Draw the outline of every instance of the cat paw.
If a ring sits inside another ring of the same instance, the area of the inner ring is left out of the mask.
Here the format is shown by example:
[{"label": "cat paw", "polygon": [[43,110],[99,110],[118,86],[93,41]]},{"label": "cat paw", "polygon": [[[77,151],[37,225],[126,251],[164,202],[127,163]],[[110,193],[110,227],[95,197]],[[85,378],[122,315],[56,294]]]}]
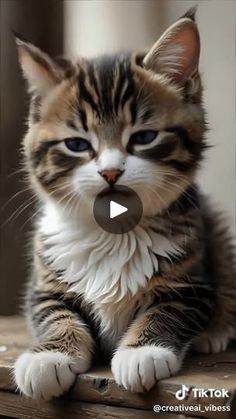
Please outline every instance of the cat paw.
[{"label": "cat paw", "polygon": [[143,392],[152,388],[158,380],[168,377],[177,373],[181,366],[181,362],[178,357],[174,354],[172,350],[163,347],[151,346],[142,346],[144,347],[122,349],[118,350],[113,357],[111,365],[112,372],[118,385],[123,385],[128,390],[135,392]]},{"label": "cat paw", "polygon": [[79,368],[74,364],[74,360],[69,355],[57,352],[44,351],[46,352],[24,352],[17,360],[14,367],[14,373],[15,381],[19,390],[25,395],[37,399],[50,400],[51,398],[60,396],[67,391],[71,387],[75,380],[77,372],[83,372],[84,367]]},{"label": "cat paw", "polygon": [[201,353],[216,353],[223,352],[226,350],[230,340],[230,338],[228,335],[220,334],[212,334],[212,335],[205,333],[207,334],[203,334],[195,339],[193,343],[193,347],[194,351]]}]

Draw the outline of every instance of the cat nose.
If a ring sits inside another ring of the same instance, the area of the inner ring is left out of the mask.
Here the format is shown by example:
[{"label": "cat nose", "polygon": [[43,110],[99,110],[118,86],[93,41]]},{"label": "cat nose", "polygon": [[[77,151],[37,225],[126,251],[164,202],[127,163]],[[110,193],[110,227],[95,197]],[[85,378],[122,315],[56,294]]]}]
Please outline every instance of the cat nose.
[{"label": "cat nose", "polygon": [[112,185],[116,182],[123,172],[122,170],[116,169],[111,169],[107,170],[103,170],[99,172],[100,175],[111,185]]}]

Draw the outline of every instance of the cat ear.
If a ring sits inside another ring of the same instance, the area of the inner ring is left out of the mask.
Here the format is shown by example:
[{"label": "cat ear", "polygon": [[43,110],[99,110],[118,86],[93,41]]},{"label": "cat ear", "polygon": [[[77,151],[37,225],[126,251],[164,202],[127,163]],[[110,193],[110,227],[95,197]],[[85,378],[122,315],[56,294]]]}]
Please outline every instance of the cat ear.
[{"label": "cat ear", "polygon": [[194,12],[190,11],[167,29],[158,41],[154,45],[146,55],[143,62],[144,66],[145,67],[157,73],[162,73],[167,75],[174,81],[183,86],[187,80],[195,77],[198,73],[198,68],[200,52],[200,39],[198,29],[194,19]]},{"label": "cat ear", "polygon": [[24,76],[28,83],[30,93],[31,92],[36,92],[41,95],[44,95],[54,86],[61,81],[61,72],[59,68],[55,62],[48,55],[32,44],[24,41],[18,37],[16,37],[16,41],[18,52],[19,60]]}]

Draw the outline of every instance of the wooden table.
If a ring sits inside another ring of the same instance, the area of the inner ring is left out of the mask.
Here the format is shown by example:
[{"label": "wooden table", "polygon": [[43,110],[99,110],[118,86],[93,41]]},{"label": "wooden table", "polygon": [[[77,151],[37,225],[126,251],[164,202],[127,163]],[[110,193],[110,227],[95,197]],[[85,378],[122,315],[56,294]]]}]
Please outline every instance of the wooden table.
[{"label": "wooden table", "polygon": [[[30,343],[30,337],[27,331],[22,318],[14,316],[15,317],[0,317],[0,418],[28,418],[36,419],[40,418],[55,419],[139,419],[160,418],[158,419],[205,418],[221,419],[226,418],[236,418],[236,352],[233,348],[225,353],[215,355],[189,356],[182,371],[178,376],[160,381],[154,389],[144,395],[133,394],[117,386],[108,368],[100,368],[78,376],[75,384],[67,396],[48,402],[37,402],[19,395],[11,378],[11,367],[15,359]],[[194,398],[193,388],[201,388],[205,389],[212,388],[229,390],[230,398]],[[154,405],[187,407],[201,405],[201,411],[177,412],[173,411],[166,414],[156,413],[152,410]],[[184,401],[178,401],[175,396],[175,392],[181,388],[183,383],[191,389]],[[229,406],[232,412],[206,411],[211,404],[218,408],[224,406]]]}]

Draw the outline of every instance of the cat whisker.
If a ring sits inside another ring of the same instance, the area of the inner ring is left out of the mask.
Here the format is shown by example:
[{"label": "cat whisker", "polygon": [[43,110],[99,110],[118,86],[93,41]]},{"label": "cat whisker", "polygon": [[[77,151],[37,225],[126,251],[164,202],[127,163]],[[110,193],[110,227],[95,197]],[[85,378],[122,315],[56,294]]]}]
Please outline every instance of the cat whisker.
[{"label": "cat whisker", "polygon": [[[31,221],[40,213],[41,209],[41,206],[33,215],[26,220],[22,226],[22,230],[26,224]],[[49,192],[49,196],[53,196],[53,194],[61,190],[63,190],[69,186],[66,185],[64,185],[59,188],[55,188],[55,190],[50,193]],[[71,194],[69,192],[66,196],[62,198],[64,199]],[[59,199],[58,204],[60,201]],[[69,182],[68,183],[69,185]]]},{"label": "cat whisker", "polygon": [[15,171],[11,173],[6,176],[6,179],[8,179],[17,174],[21,173],[25,173],[26,177],[27,175],[25,168],[21,168],[19,169],[18,169]]},{"label": "cat whisker", "polygon": [[31,187],[28,187],[24,188],[24,189],[17,192],[6,201],[1,208],[1,211],[5,209],[10,203],[11,202],[15,199],[18,197],[16,196],[22,195],[20,194],[25,193],[29,191],[32,191]]},{"label": "cat whisker", "polygon": [[40,206],[39,210],[38,208],[37,211],[36,211],[28,218],[27,219],[23,224],[21,227],[21,230],[25,229],[24,228],[27,224],[28,223],[32,221],[40,212],[42,210]]},{"label": "cat whisker", "polygon": [[38,198],[34,196],[28,200],[26,206],[25,203],[23,204],[12,213],[8,218],[1,226],[1,228],[4,228],[10,221],[12,222],[16,220],[29,206],[38,201]]}]

